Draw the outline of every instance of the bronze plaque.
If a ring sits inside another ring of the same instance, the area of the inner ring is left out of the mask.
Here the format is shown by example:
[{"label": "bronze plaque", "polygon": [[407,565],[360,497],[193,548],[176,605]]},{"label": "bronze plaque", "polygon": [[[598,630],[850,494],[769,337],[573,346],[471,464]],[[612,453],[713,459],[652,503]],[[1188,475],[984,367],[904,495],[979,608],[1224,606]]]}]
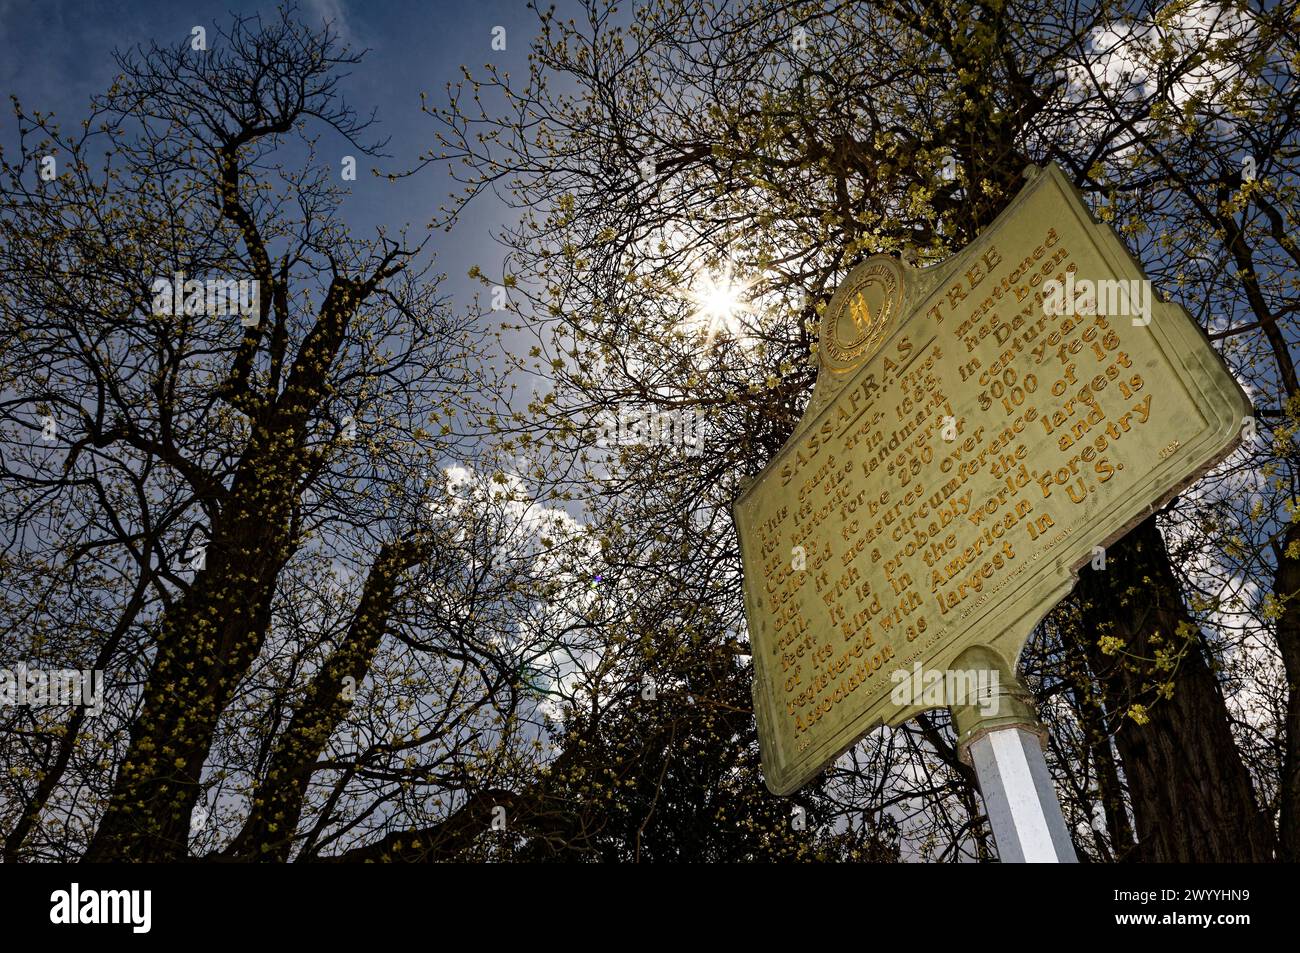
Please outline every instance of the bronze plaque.
[{"label": "bronze plaque", "polygon": [[928,706],[891,701],[897,670],[947,670],[964,649],[985,645],[1013,665],[1033,627],[1070,588],[1081,565],[1233,449],[1251,405],[1184,308],[1156,300],[1142,272],[1109,226],[1096,223],[1058,167],[1030,170],[1030,182],[978,240],[942,264],[917,270],[885,256],[868,259],[849,274],[822,314],[817,387],[793,436],[735,502],[755,671],[754,696],[767,786],[780,795],[797,790],[876,725],[898,725]]}]

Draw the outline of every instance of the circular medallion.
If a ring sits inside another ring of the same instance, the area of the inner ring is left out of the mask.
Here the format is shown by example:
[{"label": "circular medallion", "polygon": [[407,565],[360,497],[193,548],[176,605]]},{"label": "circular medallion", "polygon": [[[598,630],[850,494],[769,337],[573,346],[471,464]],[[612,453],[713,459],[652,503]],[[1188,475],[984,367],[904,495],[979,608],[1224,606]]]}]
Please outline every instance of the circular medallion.
[{"label": "circular medallion", "polygon": [[852,271],[834,295],[824,314],[821,334],[820,351],[823,365],[834,373],[841,374],[854,370],[870,358],[885,340],[888,330],[901,318],[904,305],[904,277],[901,265],[891,257],[877,256],[867,260]]}]

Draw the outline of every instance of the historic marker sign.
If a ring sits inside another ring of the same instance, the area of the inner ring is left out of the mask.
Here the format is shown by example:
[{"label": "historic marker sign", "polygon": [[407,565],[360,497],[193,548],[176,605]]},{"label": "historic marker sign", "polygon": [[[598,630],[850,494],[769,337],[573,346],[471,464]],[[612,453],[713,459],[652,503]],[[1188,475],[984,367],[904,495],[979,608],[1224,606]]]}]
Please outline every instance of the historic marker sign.
[{"label": "historic marker sign", "polygon": [[893,671],[946,668],[967,647],[987,645],[1013,664],[1032,628],[1069,589],[1078,567],[1234,447],[1251,407],[1185,309],[1152,299],[1142,272],[1109,227],[1095,223],[1067,179],[1054,167],[1031,171],[1031,181],[978,241],[940,265],[918,271],[885,256],[867,260],[848,276],[823,314],[817,387],[795,434],[735,503],[755,668],[754,696],[768,786],[780,795],[796,790],[871,728],[900,723],[922,709],[890,703]]}]

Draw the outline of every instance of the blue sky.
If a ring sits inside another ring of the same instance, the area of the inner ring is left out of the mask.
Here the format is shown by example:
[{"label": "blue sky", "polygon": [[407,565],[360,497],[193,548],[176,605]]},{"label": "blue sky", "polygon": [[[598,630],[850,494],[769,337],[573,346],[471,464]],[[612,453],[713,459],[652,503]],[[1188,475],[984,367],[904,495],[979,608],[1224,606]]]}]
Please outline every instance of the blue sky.
[{"label": "blue sky", "polygon": [[[350,103],[362,116],[377,108],[377,137],[392,137],[386,150],[393,158],[377,162],[382,172],[406,169],[434,145],[435,121],[420,112],[420,92],[426,92],[430,106],[446,102],[445,85],[459,78],[462,63],[478,73],[489,62],[522,79],[526,71],[528,46],[536,31],[537,17],[524,0],[476,0],[472,2],[300,0],[297,13],[307,23],[331,18],[353,48],[370,50],[342,87]],[[152,40],[167,45],[188,37],[193,26],[204,25],[213,43],[216,25],[230,22],[230,14],[274,13],[278,4],[219,0],[113,2],[109,0],[0,0],[0,94],[17,96],[26,109],[54,112],[65,129],[73,127],[86,113],[90,97],[107,89],[115,72],[111,54]],[[430,167],[413,177],[392,182],[369,175],[374,162],[359,155],[357,177],[342,214],[356,236],[370,235],[379,223],[395,228],[408,222],[416,240],[453,187],[440,168]],[[490,230],[513,217],[508,209],[482,196],[452,234],[437,232],[431,242],[439,270],[449,274],[445,289],[462,308],[481,286],[465,277],[470,266],[479,263],[487,274],[498,274],[502,251],[490,241]],[[17,140],[13,115],[7,101],[0,110],[0,142],[8,146]],[[497,25],[506,27],[506,51],[492,50],[492,30]],[[354,151],[322,137],[321,157]]]}]

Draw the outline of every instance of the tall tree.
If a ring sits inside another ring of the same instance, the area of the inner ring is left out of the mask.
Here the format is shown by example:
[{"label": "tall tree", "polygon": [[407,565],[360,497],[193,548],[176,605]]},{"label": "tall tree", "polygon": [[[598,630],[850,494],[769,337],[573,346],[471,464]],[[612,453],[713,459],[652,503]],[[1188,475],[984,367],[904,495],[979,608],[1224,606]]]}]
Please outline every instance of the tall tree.
[{"label": "tall tree", "polygon": [[[3,158],[0,198],[0,447],[6,540],[0,606],[8,633],[4,660],[106,672],[104,711],[5,708],[3,737],[5,859],[167,860],[219,851],[240,859],[278,859],[355,845],[381,827],[394,801],[411,798],[422,812],[489,776],[512,744],[511,709],[519,702],[518,612],[533,581],[512,570],[524,557],[494,560],[511,528],[484,505],[474,521],[458,514],[443,471],[449,459],[473,467],[475,415],[494,400],[470,319],[456,316],[439,296],[422,243],[384,234],[357,240],[340,223],[339,157],[322,161],[315,148],[323,135],[363,158],[383,148],[339,94],[342,71],[360,61],[330,29],[306,29],[289,9],[269,20],[237,17],[201,50],[189,40],[120,54],[120,76],[74,135],[15,105],[21,136],[19,154]],[[246,284],[225,309],[226,282]]]},{"label": "tall tree", "polygon": [[[1257,237],[1276,218],[1269,262],[1284,262],[1295,194],[1294,21],[1287,10],[1182,2],[1150,11],[1127,4],[897,0],[881,5],[753,2],[741,5],[669,3],[638,9],[628,24],[612,9],[590,2],[576,20],[545,11],[528,79],[516,83],[490,69],[454,89],[451,108],[436,111],[442,158],[469,162],[468,199],[489,183],[509,188],[522,213],[519,228],[503,230],[504,276],[519,286],[520,328],[541,329],[520,371],[555,376],[555,392],[516,424],[546,430],[554,452],[589,463],[590,494],[574,479],[562,491],[590,500],[601,526],[629,525],[662,545],[655,572],[727,607],[712,640],[742,632],[736,547],[725,511],[741,485],[784,443],[809,395],[818,317],[840,277],[865,256],[881,252],[933,264],[974,238],[1018,190],[1026,163],[1060,162],[1103,219],[1114,224],[1166,293],[1182,300],[1220,340],[1236,339],[1224,356],[1258,394],[1268,419],[1286,418],[1292,333],[1280,321],[1293,309],[1295,281],[1288,275],[1260,307],[1260,283],[1242,257],[1232,215],[1249,214]],[[1090,572],[1024,660],[1044,705],[1071,700],[1070,745],[1055,762],[1081,851],[1148,860],[1270,860],[1276,849],[1275,811],[1293,825],[1293,782],[1277,790],[1279,763],[1252,743],[1255,731],[1287,737],[1284,726],[1242,716],[1243,693],[1222,662],[1275,626],[1237,631],[1228,599],[1203,597],[1204,580],[1179,571],[1154,516],[1111,549],[1107,572]],[[870,806],[928,803],[914,834],[915,849],[980,856],[988,843],[942,717],[903,729],[908,745],[877,732],[854,755],[880,767]],[[661,444],[611,457],[592,444],[595,418],[617,412],[695,412],[708,421],[703,455],[673,453]],[[1205,565],[1221,580],[1231,574],[1233,531],[1190,534],[1234,477],[1218,473],[1159,517],[1166,533],[1178,538],[1183,565]],[[1278,644],[1286,656],[1292,590],[1283,572],[1288,476],[1267,494],[1267,546],[1251,549],[1252,574],[1277,563]],[[1230,268],[1206,285],[1186,280],[1186,254]],[[847,760],[831,774],[849,805],[863,795]],[[1252,154],[1268,176],[1241,183],[1240,154]],[[1252,468],[1245,450],[1226,466],[1238,477]],[[1275,679],[1258,669],[1252,691],[1265,695]],[[1072,662],[1048,669],[1041,655]]]}]

